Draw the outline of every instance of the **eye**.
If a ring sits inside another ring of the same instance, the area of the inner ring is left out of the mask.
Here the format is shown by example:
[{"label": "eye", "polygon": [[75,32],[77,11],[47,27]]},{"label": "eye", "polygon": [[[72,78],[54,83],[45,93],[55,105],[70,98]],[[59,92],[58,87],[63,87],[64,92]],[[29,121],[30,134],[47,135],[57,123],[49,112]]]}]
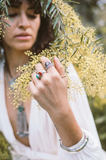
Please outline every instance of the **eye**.
[{"label": "eye", "polygon": [[38,16],[32,15],[28,15],[28,17],[33,19],[37,17]]},{"label": "eye", "polygon": [[9,14],[9,17],[13,18],[14,17],[18,15],[16,14]]}]

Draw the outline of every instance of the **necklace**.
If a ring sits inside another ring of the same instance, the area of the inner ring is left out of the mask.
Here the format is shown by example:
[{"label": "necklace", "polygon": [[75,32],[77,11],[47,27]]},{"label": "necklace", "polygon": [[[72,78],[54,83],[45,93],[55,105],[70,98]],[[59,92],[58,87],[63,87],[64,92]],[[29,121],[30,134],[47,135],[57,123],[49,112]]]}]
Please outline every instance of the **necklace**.
[{"label": "necklace", "polygon": [[[25,110],[23,106],[23,103],[22,103],[18,106],[17,111],[17,130],[16,134],[20,137],[28,137],[29,135],[27,123],[26,115]],[[15,83],[16,78],[17,78],[19,77],[14,78],[11,76],[12,75],[8,73],[10,73],[8,70],[10,69],[7,69],[7,66],[6,68],[6,72],[5,70],[7,81],[8,83],[10,88],[13,90],[13,86],[12,88],[13,84],[14,83]],[[9,76],[13,79],[10,81],[9,80],[8,74],[11,75]]]}]

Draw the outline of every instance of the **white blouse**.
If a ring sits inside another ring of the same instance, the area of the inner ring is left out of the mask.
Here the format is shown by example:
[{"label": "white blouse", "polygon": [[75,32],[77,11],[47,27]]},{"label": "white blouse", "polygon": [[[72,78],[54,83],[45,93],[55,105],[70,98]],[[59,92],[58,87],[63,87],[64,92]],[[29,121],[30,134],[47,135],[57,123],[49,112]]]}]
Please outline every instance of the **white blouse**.
[{"label": "white blouse", "polygon": [[[76,98],[76,102],[71,100],[69,102],[74,114],[77,121],[82,130],[86,132],[86,133],[89,137],[89,140],[86,147],[84,149],[77,153],[71,154],[69,152],[65,151],[60,147],[59,140],[59,136],[55,129],[54,125],[47,112],[43,109],[40,110],[36,107],[37,101],[32,99],[31,106],[29,125],[29,139],[30,147],[28,147],[19,142],[15,137],[13,131],[8,115],[6,106],[5,102],[5,98],[4,77],[4,63],[1,63],[0,66],[0,130],[4,135],[8,142],[10,143],[14,150],[10,150],[13,158],[13,160],[105,160],[106,158],[106,153],[102,150],[101,146],[96,129],[91,111],[88,103],[87,98],[85,92],[83,95],[77,94],[74,92],[72,93],[72,97]],[[78,76],[72,64],[71,64],[69,68],[69,72],[73,80],[77,80]],[[71,147],[71,148],[75,148],[79,146],[80,146],[81,142],[82,142],[83,138],[77,144]]]}]

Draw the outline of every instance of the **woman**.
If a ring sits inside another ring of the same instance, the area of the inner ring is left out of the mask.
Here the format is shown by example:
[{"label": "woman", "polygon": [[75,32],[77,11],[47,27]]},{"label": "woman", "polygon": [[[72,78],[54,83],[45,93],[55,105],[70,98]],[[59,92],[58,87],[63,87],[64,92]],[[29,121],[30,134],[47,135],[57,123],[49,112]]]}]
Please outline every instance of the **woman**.
[{"label": "woman", "polygon": [[[67,79],[63,68],[59,61],[55,56],[54,61],[54,67],[51,63],[50,60],[45,57],[41,57],[41,62],[35,66],[37,73],[35,71],[32,75],[32,80],[29,84],[29,89],[36,100],[29,101],[25,103],[20,102],[20,105],[17,114],[17,109],[13,109],[13,105],[11,104],[13,97],[8,98],[7,93],[8,95],[10,84],[21,74],[16,72],[16,68],[25,64],[29,61],[29,57],[28,57],[23,53],[27,50],[38,53],[43,49],[48,47],[49,42],[50,42],[54,39],[53,33],[52,26],[49,18],[41,18],[40,13],[40,6],[35,11],[34,9],[37,4],[32,1],[28,1],[24,0],[20,1],[10,1],[12,7],[8,9],[10,18],[15,22],[8,20],[4,20],[12,27],[8,27],[8,31],[4,37],[2,37],[2,41],[1,45],[4,50],[3,52],[4,58],[2,58],[0,66],[1,70],[0,71],[1,84],[0,85],[0,96],[2,105],[0,105],[0,130],[4,135],[7,140],[12,146],[13,150],[10,150],[12,155],[13,160],[26,160],[30,159],[37,160],[58,160],[72,160],[70,159],[79,160],[103,160],[103,153],[97,133],[92,115],[87,101],[86,94],[82,95],[77,95],[74,91],[72,96],[76,98],[76,102],[68,101],[67,98]],[[77,74],[72,65],[70,65],[69,70],[71,76],[73,80],[79,79],[78,78]],[[20,113],[23,113],[23,118],[26,114],[26,119],[23,121],[19,119]],[[23,123],[23,124],[27,123],[25,132],[20,132],[24,126],[19,126]],[[37,101],[43,109],[40,110],[36,107]],[[44,66],[47,70],[45,72]],[[59,138],[61,140],[59,143]]]}]

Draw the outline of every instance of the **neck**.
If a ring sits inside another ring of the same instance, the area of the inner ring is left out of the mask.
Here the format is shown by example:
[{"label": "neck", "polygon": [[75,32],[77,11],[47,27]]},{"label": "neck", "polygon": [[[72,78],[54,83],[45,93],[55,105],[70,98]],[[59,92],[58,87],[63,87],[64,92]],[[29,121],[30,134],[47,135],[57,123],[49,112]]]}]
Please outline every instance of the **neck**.
[{"label": "neck", "polygon": [[19,74],[19,71],[17,74],[16,69],[17,67],[22,66],[28,62],[29,61],[29,57],[23,53],[27,50],[23,51],[25,50],[21,51],[17,50],[8,48],[4,48],[5,52],[6,66],[8,67],[8,71],[11,72],[8,74],[11,74],[12,78],[16,78]]}]

